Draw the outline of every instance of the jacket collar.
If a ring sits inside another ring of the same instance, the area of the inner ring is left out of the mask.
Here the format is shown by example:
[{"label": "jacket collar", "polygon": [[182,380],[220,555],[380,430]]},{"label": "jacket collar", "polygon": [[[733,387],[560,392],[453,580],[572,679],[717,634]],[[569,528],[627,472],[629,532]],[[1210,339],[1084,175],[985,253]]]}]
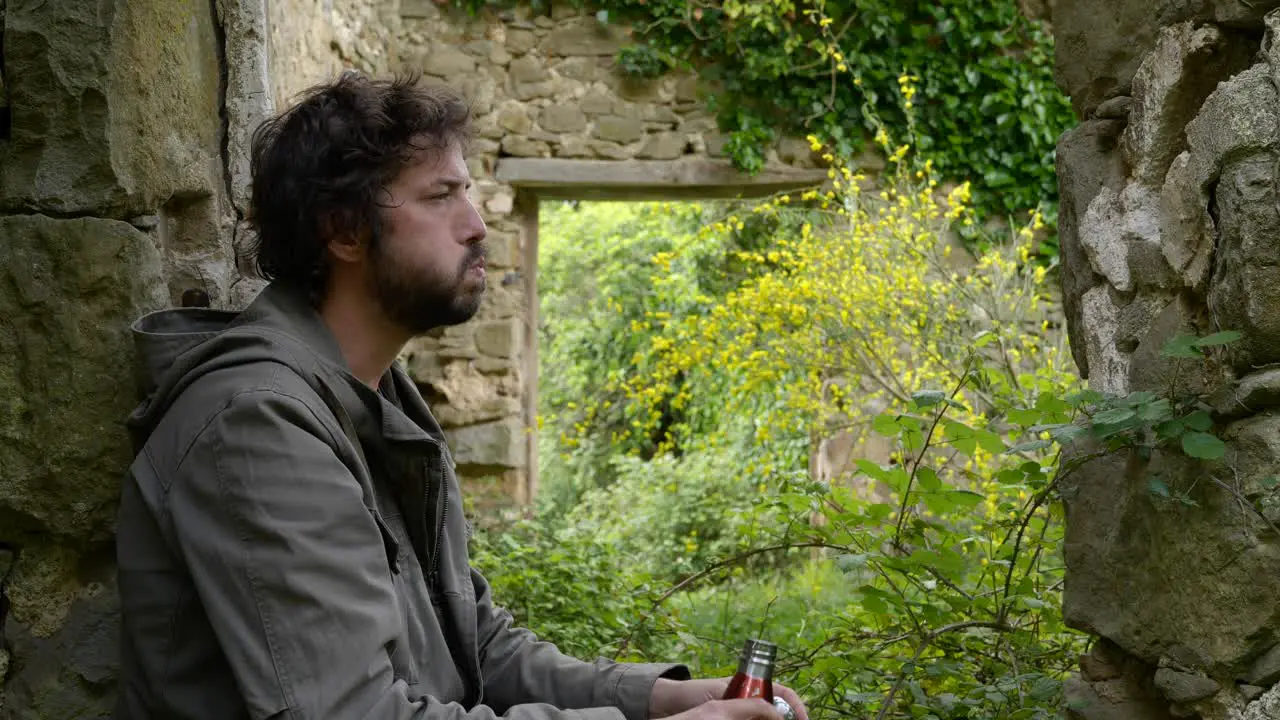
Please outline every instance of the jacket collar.
[{"label": "jacket collar", "polygon": [[[357,428],[367,428],[376,421],[383,439],[398,442],[429,442],[444,447],[445,437],[443,431],[425,403],[415,385],[396,361],[380,380],[381,392],[373,390],[354,376],[335,337],[304,293],[279,283],[270,283],[237,319],[235,325],[267,329],[291,336],[305,345],[321,363],[321,371],[350,389],[342,403],[354,417],[363,416],[357,423]],[[358,397],[358,406],[352,405]]]}]

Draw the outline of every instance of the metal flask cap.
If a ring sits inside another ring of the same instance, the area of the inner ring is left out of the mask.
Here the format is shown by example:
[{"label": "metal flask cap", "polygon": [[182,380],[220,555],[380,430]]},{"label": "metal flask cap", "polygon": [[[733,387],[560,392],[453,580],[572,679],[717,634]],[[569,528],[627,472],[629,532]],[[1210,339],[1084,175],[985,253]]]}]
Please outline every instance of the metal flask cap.
[{"label": "metal flask cap", "polygon": [[777,650],[777,645],[773,643],[757,639],[747,639],[742,652],[742,659],[749,662],[765,664],[771,666],[776,658]]}]

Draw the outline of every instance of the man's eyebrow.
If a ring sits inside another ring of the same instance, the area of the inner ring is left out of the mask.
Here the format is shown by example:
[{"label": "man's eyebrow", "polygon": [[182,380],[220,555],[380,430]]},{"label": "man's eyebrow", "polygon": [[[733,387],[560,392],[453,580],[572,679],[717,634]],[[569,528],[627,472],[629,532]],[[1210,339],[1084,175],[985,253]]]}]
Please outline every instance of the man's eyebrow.
[{"label": "man's eyebrow", "polygon": [[452,189],[460,187],[465,188],[470,188],[473,183],[472,179],[456,176],[448,176],[435,179],[433,184],[438,185],[442,185],[449,189]]}]

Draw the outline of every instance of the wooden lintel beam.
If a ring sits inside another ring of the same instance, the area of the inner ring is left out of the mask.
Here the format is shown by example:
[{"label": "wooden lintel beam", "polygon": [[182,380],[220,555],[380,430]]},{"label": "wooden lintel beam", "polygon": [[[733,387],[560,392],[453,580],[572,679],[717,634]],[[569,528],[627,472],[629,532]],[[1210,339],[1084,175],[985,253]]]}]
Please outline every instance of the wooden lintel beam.
[{"label": "wooden lintel beam", "polygon": [[693,157],[670,161],[652,160],[598,160],[504,157],[499,160],[495,175],[498,180],[516,187],[534,191],[539,197],[588,200],[621,199],[631,200],[754,197],[820,185],[827,181],[826,170],[771,167],[752,175],[736,170],[728,160]]}]

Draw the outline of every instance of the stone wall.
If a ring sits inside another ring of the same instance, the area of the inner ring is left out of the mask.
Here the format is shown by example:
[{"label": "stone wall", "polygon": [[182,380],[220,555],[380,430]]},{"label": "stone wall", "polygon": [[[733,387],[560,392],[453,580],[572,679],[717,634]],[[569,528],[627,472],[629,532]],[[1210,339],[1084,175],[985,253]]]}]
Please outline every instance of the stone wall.
[{"label": "stone wall", "polygon": [[[537,197],[680,196],[766,191],[824,178],[826,171],[780,172],[814,165],[806,144],[791,138],[779,144],[765,173],[751,180],[731,170],[719,151],[723,143],[689,76],[630,83],[614,72],[612,56],[626,34],[559,6],[546,18],[520,12],[479,20],[443,16],[434,1],[402,9],[395,0],[119,0],[83,1],[0,0],[0,344],[6,351],[0,360],[0,718],[106,718],[113,702],[118,624],[112,537],[119,478],[130,459],[123,421],[135,404],[129,322],[146,311],[178,303],[193,288],[214,307],[243,308],[261,286],[237,267],[247,216],[249,142],[259,122],[305,89],[349,67],[380,75],[406,66],[458,85],[474,102],[480,131],[469,160],[490,234],[493,288],[475,322],[443,330],[409,348],[405,358],[450,433],[461,468],[490,500],[527,500],[531,492],[529,426],[536,369],[534,350]],[[573,167],[511,164],[536,159],[587,163]]]},{"label": "stone wall", "polygon": [[[459,88],[473,104],[479,133],[468,158],[478,202],[489,229],[491,286],[479,315],[472,323],[442,330],[408,348],[408,366],[451,436],[463,476],[472,478],[473,495],[479,494],[481,477],[495,478],[490,499],[524,499],[532,495],[532,439],[526,431],[532,414],[537,349],[530,340],[537,326],[536,271],[536,203],[538,197],[595,197],[601,189],[576,176],[581,167],[605,164],[600,176],[637,177],[628,188],[612,191],[609,196],[643,198],[662,194],[687,199],[749,191],[755,181],[724,170],[701,186],[688,179],[704,161],[724,163],[724,136],[718,132],[693,75],[672,75],[653,80],[630,80],[615,69],[614,54],[630,40],[627,28],[605,24],[565,2],[552,2],[549,13],[533,13],[527,6],[473,18],[429,0],[402,0],[399,68],[418,71]],[[784,137],[769,153],[768,167],[786,177],[789,169],[816,168],[816,158],[804,140]],[[535,184],[514,180],[511,160],[537,158],[576,161],[557,165]],[[799,183],[824,177],[821,172],[795,175]]]},{"label": "stone wall", "polygon": [[[114,692],[118,620],[112,535],[120,475],[131,458],[123,421],[135,403],[129,323],[141,313],[179,302],[185,290],[199,288],[215,307],[243,307],[261,286],[237,272],[234,247],[242,235],[248,184],[247,146],[252,129],[273,110],[265,0],[120,0],[80,1],[0,0],[0,329],[0,581],[0,718],[110,718]],[[377,55],[348,37],[359,7],[343,3],[343,13],[312,23],[317,8],[298,6],[285,23],[304,22],[309,31],[332,24],[331,43],[315,49],[314,59],[327,70]],[[295,67],[279,67],[281,92],[312,78],[294,79]]]},{"label": "stone wall", "polygon": [[[1067,513],[1065,610],[1068,622],[1101,638],[1069,686],[1072,718],[1276,718],[1280,710],[1280,531],[1274,478],[1280,474],[1280,375],[1273,367],[1280,358],[1280,199],[1277,195],[1280,152],[1280,34],[1280,1],[1083,0],[1053,9],[1059,80],[1083,121],[1061,138],[1058,151],[1064,291],[1075,360],[1095,389],[1113,393],[1149,390],[1201,396],[1225,432],[1228,448],[1224,462],[1196,462],[1177,454],[1113,455],[1086,465],[1063,487]],[[1243,340],[1200,361],[1166,359],[1159,350],[1175,334],[1240,330]],[[1195,500],[1192,506],[1163,502],[1148,489],[1152,474]]]}]

